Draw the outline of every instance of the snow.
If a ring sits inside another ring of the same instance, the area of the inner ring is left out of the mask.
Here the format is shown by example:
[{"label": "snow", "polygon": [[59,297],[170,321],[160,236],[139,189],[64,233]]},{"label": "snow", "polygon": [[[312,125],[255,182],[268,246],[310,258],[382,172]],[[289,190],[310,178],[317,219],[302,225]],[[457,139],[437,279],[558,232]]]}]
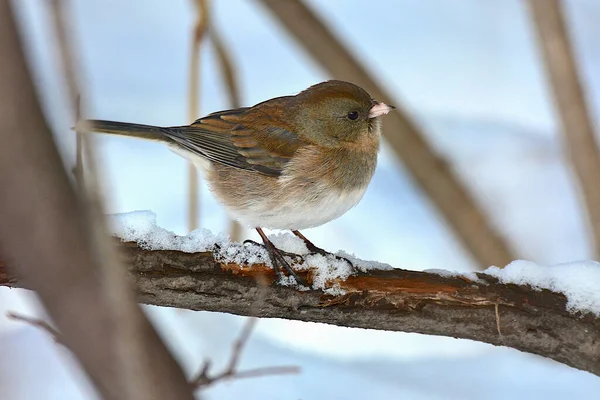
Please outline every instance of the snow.
[{"label": "snow", "polygon": [[109,225],[112,235],[126,242],[137,242],[140,247],[149,250],[171,250],[189,253],[213,251],[220,261],[247,265],[260,264],[271,265],[268,254],[263,247],[251,244],[245,246],[239,243],[232,242],[226,233],[214,234],[209,230],[201,228],[193,231],[186,235],[178,235],[173,232],[158,226],[156,213],[148,210],[109,214]]},{"label": "snow", "polygon": [[303,240],[296,236],[292,234],[285,232],[281,232],[276,234],[270,235],[268,237],[276,247],[284,251],[296,254],[304,255],[309,253],[309,252]]},{"label": "snow", "polygon": [[112,231],[111,233],[125,242],[136,242],[143,248],[149,250],[174,250],[191,253],[198,252],[212,251],[215,244],[224,245],[229,242],[227,235],[223,234],[216,236],[208,229],[197,229],[184,236],[177,235],[172,232],[158,226],[156,215],[153,211],[144,210],[110,215],[109,225]]},{"label": "snow", "polygon": [[[526,285],[535,290],[547,289],[556,293],[561,293],[565,295],[567,300],[566,307],[568,312],[581,314],[590,313],[600,316],[600,274],[600,262],[589,260],[551,265],[544,265],[526,260],[515,260],[503,268],[492,266],[480,272],[497,278],[500,283],[507,284]],[[475,272],[464,273],[457,271],[438,269],[427,269],[423,272],[433,273],[447,278],[464,277],[474,282],[483,283],[486,282],[479,278]]]},{"label": "snow", "polygon": [[426,269],[422,271],[425,272],[435,274],[445,278],[466,278],[471,281],[479,283],[483,283],[484,281],[480,279],[475,272],[463,272],[441,269]]},{"label": "snow", "polygon": [[[227,263],[234,263],[250,266],[254,264],[265,264],[272,267],[272,263],[265,248],[251,243],[245,245],[231,241],[227,233],[213,234],[209,229],[197,229],[186,235],[180,235],[158,226],[156,214],[149,209],[109,215],[109,225],[111,234],[125,242],[137,242],[140,247],[149,250],[172,250],[190,253],[199,252],[213,251],[218,260]],[[327,294],[340,295],[344,293],[336,282],[332,287],[331,282],[337,280],[346,280],[353,272],[353,268],[349,263],[333,254],[326,255],[310,254],[303,240],[292,234],[282,233],[267,235],[277,248],[286,252],[303,256],[303,263],[293,265],[298,270],[312,270],[313,281],[312,288],[325,290]],[[346,257],[358,270],[365,271],[372,269],[392,269],[390,265],[374,261],[362,260],[344,251],[340,251],[336,254],[340,257]],[[291,277],[282,277],[281,284],[290,285],[295,285],[295,280]],[[293,263],[292,258],[286,256],[288,262]]]},{"label": "snow", "polygon": [[600,263],[595,261],[582,261],[549,266],[536,264],[530,261],[518,260],[511,263],[503,269],[493,266],[482,272],[495,277],[502,283],[511,283],[519,285],[528,285],[537,290],[545,289],[564,294],[567,299],[567,310],[573,313],[578,312],[584,313],[588,312],[600,317],[600,271]]},{"label": "snow", "polygon": [[[269,235],[269,239],[280,249],[292,253],[302,255],[308,255],[309,252],[303,240],[296,236],[287,232],[277,233],[278,234]],[[393,269],[393,267],[389,264],[376,261],[364,260],[357,257],[353,254],[343,250],[339,250],[333,254],[336,256],[348,259],[357,269],[363,272],[374,269],[383,270]],[[317,255],[307,256],[307,260],[313,260],[312,263],[316,265],[321,265],[326,261],[332,262],[334,263],[340,260],[336,257],[332,256],[322,257],[316,257]],[[308,262],[309,266],[312,262]]]}]

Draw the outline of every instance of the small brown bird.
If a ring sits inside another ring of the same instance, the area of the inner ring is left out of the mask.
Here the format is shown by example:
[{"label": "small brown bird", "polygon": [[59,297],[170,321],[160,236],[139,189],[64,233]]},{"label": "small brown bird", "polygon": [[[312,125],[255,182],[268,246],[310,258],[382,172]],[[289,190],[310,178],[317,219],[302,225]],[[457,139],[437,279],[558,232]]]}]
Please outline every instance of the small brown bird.
[{"label": "small brown bird", "polygon": [[280,266],[301,282],[281,253],[270,241],[261,228],[290,230],[305,242],[310,252],[328,254],[305,238],[298,230],[318,226],[341,216],[360,201],[375,171],[380,143],[380,118],[395,107],[376,101],[362,88],[347,82],[332,80],[314,85],[296,95],[274,98],[253,106],[216,112],[185,126],[163,127],[99,120],[87,120],[87,127],[93,131],[166,142],[171,149],[193,162],[203,170],[206,180],[215,196],[233,218],[258,231],[270,256],[277,275],[281,277]]}]

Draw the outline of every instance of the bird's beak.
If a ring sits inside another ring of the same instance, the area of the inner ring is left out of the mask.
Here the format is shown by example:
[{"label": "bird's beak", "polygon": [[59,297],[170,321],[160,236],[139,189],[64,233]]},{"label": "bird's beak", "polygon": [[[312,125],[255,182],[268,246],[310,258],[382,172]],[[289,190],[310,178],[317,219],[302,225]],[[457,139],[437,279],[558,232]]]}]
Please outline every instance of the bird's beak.
[{"label": "bird's beak", "polygon": [[388,113],[396,107],[388,105],[382,102],[378,102],[374,100],[372,108],[370,110],[368,117],[371,118],[375,118],[384,115]]}]

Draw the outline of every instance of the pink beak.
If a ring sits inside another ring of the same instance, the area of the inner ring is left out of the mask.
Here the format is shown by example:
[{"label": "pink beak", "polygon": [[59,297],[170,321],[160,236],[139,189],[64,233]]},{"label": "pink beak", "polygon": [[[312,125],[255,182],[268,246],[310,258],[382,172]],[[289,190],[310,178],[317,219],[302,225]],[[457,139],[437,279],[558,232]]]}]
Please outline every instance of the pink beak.
[{"label": "pink beak", "polygon": [[368,117],[371,118],[375,118],[384,115],[388,113],[396,107],[388,105],[382,102],[373,101],[373,106],[370,110]]}]

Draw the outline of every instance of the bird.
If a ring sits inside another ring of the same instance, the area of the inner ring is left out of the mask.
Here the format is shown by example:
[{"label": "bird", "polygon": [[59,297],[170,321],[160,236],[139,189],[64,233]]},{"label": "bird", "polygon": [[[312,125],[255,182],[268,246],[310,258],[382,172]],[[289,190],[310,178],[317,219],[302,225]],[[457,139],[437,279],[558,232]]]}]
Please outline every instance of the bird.
[{"label": "bird", "polygon": [[362,88],[352,83],[339,80],[328,80],[313,85],[296,94],[272,98],[252,106],[213,112],[188,125],[164,127],[104,120],[85,120],[85,130],[156,141],[167,144],[171,150],[194,163],[201,171],[212,193],[231,217],[246,226],[257,231],[262,240],[278,278],[282,277],[281,269],[285,269],[299,283],[305,283],[297,275],[284,257],[285,252],[277,249],[262,229],[288,230],[304,241],[309,253],[330,254],[312,243],[299,231],[325,224],[343,215],[361,200],[375,172],[381,139],[381,118],[395,108],[374,99]]}]

